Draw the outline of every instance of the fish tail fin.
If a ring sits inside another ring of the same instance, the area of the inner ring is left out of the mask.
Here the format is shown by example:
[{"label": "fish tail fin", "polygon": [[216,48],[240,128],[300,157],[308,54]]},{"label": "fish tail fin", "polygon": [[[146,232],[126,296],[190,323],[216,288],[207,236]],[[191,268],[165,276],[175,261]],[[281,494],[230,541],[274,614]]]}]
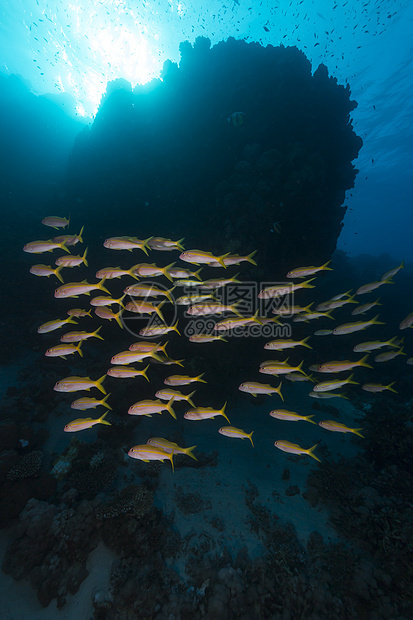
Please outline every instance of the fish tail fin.
[{"label": "fish tail fin", "polygon": [[323,265],[321,267],[322,270],[333,270],[332,268],[328,266],[331,262],[331,259],[328,261]]},{"label": "fish tail fin", "polygon": [[371,323],[375,325],[384,325],[385,323],[381,321],[378,320],[379,316],[380,315],[376,315],[372,320]]},{"label": "fish tail fin", "polygon": [[162,302],[156,306],[155,307],[155,311],[156,313],[164,324],[166,323],[165,320],[165,319],[161,311],[161,307],[163,306],[165,302]]},{"label": "fish tail fin", "polygon": [[181,335],[178,329],[178,319],[173,327],[173,331],[177,331],[175,332],[179,335]]},{"label": "fish tail fin", "polygon": [[167,402],[166,407],[168,411],[174,419],[177,419],[176,415],[173,408],[172,407],[173,401],[174,403],[175,396],[171,396],[173,397]]},{"label": "fish tail fin", "polygon": [[122,316],[123,310],[120,310],[119,312],[113,315],[116,321],[122,330],[123,328],[124,330],[124,326],[122,320]]},{"label": "fish tail fin", "polygon": [[108,290],[104,285],[106,278],[105,276],[99,283],[97,287],[98,288],[103,291],[109,294],[110,296],[110,291],[108,291]]},{"label": "fish tail fin", "polygon": [[263,324],[261,320],[258,318],[259,314],[259,310],[257,310],[254,314],[252,318],[253,321],[261,325]]},{"label": "fish tail fin", "polygon": [[317,278],[313,277],[315,278],[311,278],[305,281],[301,284],[301,288],[316,288],[314,287],[316,286],[309,283],[313,281]]},{"label": "fish tail fin", "polygon": [[251,442],[252,446],[253,448],[254,446],[254,442],[253,444],[252,436],[254,432],[253,430],[251,433],[247,434],[248,437]]},{"label": "fish tail fin", "polygon": [[77,324],[77,322],[74,316],[73,318],[72,316],[68,318],[66,322],[72,324]]},{"label": "fish tail fin", "polygon": [[59,244],[59,247],[65,251],[70,254],[70,251],[65,242],[61,242],[63,243]]},{"label": "fish tail fin", "polygon": [[229,341],[222,336],[219,336],[218,339],[224,342],[228,342]]},{"label": "fish tail fin", "polygon": [[87,314],[90,318],[91,316],[91,309],[88,311],[86,311],[86,316]]},{"label": "fish tail fin", "polygon": [[369,368],[374,368],[371,365],[367,364],[366,360],[368,359],[369,355],[370,354],[366,354],[360,361],[358,365],[361,366]]},{"label": "fish tail fin", "polygon": [[83,237],[82,237],[84,229],[84,226],[82,226],[80,231],[78,235],[77,236],[79,242],[82,243],[83,243]]},{"label": "fish tail fin", "polygon": [[311,349],[313,348],[311,346],[307,344],[307,342],[310,338],[310,336],[309,336],[305,338],[301,341],[301,345]]},{"label": "fish tail fin", "polygon": [[194,408],[195,408],[195,405],[192,400],[192,396],[195,394],[196,390],[193,391],[187,395],[186,399],[189,404]]},{"label": "fish tail fin", "polygon": [[384,280],[383,279],[383,283],[392,284],[394,284],[394,281],[392,280],[392,276],[389,277]]},{"label": "fish tail fin", "polygon": [[229,256],[229,253],[227,253],[223,255],[218,257],[215,257],[215,259],[220,265],[226,269],[227,267],[225,264],[224,259]]},{"label": "fish tail fin", "polygon": [[397,348],[399,346],[400,342],[397,336],[396,336],[387,342],[388,346]]},{"label": "fish tail fin", "polygon": [[99,418],[98,422],[102,424],[109,425],[111,425],[111,423],[105,420],[106,415],[110,412],[108,411],[107,411]]},{"label": "fish tail fin", "polygon": [[240,282],[237,278],[240,272],[236,273],[238,274],[234,274],[236,275],[231,278],[231,279],[233,283],[240,283]]},{"label": "fish tail fin", "polygon": [[396,382],[394,381],[392,382],[387,386],[385,387],[389,390],[395,393],[397,393],[397,391],[392,387]]},{"label": "fish tail fin", "polygon": [[361,433],[360,431],[364,430],[361,428],[355,428],[357,429],[353,429],[353,433],[362,438],[364,438],[364,437]]},{"label": "fish tail fin", "polygon": [[81,348],[83,341],[80,341],[77,347],[75,347],[80,356],[83,357],[83,353],[81,349]]},{"label": "fish tail fin", "polygon": [[305,372],[302,368],[302,366],[304,362],[304,360],[302,360],[296,370],[299,372],[300,372],[306,376],[307,376]]},{"label": "fish tail fin", "polygon": [[356,295],[357,294],[353,294],[353,295],[348,297],[346,301],[346,303],[353,303],[357,304],[360,302],[355,299]]},{"label": "fish tail fin", "polygon": [[[229,419],[226,414],[225,414],[223,410],[221,410],[220,413],[228,422],[230,425],[231,423]],[[224,408],[226,404],[227,403],[225,403]]]},{"label": "fish tail fin", "polygon": [[200,281],[201,281],[200,273],[202,269],[202,267],[195,272],[193,273],[194,277]]},{"label": "fish tail fin", "polygon": [[175,287],[174,285],[173,287],[165,292],[165,295],[170,302],[171,303],[173,303],[173,299],[171,295],[172,291],[176,288]]},{"label": "fish tail fin", "polygon": [[70,225],[71,213],[69,213],[69,218],[67,220],[67,226],[69,229]]},{"label": "fish tail fin", "polygon": [[174,360],[174,363],[178,365],[183,368],[184,366],[182,362],[186,361],[184,360],[186,359],[183,359],[179,360]]},{"label": "fish tail fin", "polygon": [[55,274],[58,279],[63,283],[64,283],[63,277],[62,277],[60,272],[64,267],[64,265],[59,265],[54,271]]},{"label": "fish tail fin", "polygon": [[86,258],[88,250],[88,248],[87,246],[83,254],[82,259],[85,266],[88,267],[88,262]]},{"label": "fish tail fin", "polygon": [[173,282],[173,278],[172,277],[168,272],[168,270],[172,268],[176,263],[177,262],[174,262],[170,264],[163,268],[163,273],[167,279]]},{"label": "fish tail fin", "polygon": [[332,316],[331,311],[330,309],[329,311],[325,312],[325,315],[323,315],[331,319],[335,320],[336,319]]},{"label": "fish tail fin", "polygon": [[[166,349],[166,347],[168,343],[168,341],[166,341],[163,345],[159,346],[155,345],[157,346],[157,351],[161,351],[163,352],[165,356],[167,356]],[[157,307],[159,307],[163,304],[159,304],[159,306]]]},{"label": "fish tail fin", "polygon": [[203,380],[202,377],[203,377],[205,373],[206,372],[202,373],[198,376],[197,375],[196,379],[198,382],[207,383],[207,381]]},{"label": "fish tail fin", "polygon": [[184,451],[185,455],[189,456],[195,460],[197,461],[198,459],[193,455],[193,451],[197,446],[195,445],[184,449]]},{"label": "fish tail fin", "polygon": [[276,391],[282,400],[283,402],[284,400],[284,398],[281,392],[282,381],[281,383],[280,381],[280,383],[276,389]]},{"label": "fish tail fin", "polygon": [[[111,393],[107,394],[106,395],[101,401],[101,404],[105,406],[108,410],[112,410],[112,408],[107,402],[108,397],[109,399],[110,394]],[[106,413],[108,413],[107,411]]]},{"label": "fish tail fin", "polygon": [[185,239],[186,238],[182,238],[176,242],[177,249],[182,250],[180,251],[184,251],[185,248],[184,247],[182,244]]},{"label": "fish tail fin", "polygon": [[255,260],[252,258],[256,255],[257,251],[256,249],[255,251],[251,252],[246,258],[247,262],[248,262],[256,266],[257,266],[257,264]]},{"label": "fish tail fin", "polygon": [[360,382],[353,381],[354,373],[352,373],[348,378],[347,383],[350,384],[358,385],[359,383]]},{"label": "fish tail fin", "polygon": [[124,309],[125,309],[125,307],[123,303],[123,299],[125,298],[126,294],[123,294],[117,301],[117,302],[119,305],[120,306]]},{"label": "fish tail fin", "polygon": [[153,239],[153,236],[152,236],[148,238],[147,239],[142,241],[142,248],[141,248],[145,253],[148,257],[148,248],[151,249],[149,245],[149,241]]},{"label": "fish tail fin", "polygon": [[174,469],[173,456],[173,452],[169,454],[168,453],[168,457],[171,462],[172,470],[174,474]]},{"label": "fish tail fin", "polygon": [[106,378],[106,374],[103,375],[103,376],[98,379],[95,383],[95,385],[102,393],[106,395],[107,393],[105,389],[102,384],[105,378]]},{"label": "fish tail fin", "polygon": [[157,361],[162,363],[163,362],[162,357],[161,359],[154,350],[153,350],[148,353],[149,356],[157,360]]},{"label": "fish tail fin", "polygon": [[129,275],[135,279],[135,280],[139,281],[139,277],[135,272],[135,270],[140,266],[140,262],[139,264],[133,265],[128,271]]},{"label": "fish tail fin", "polygon": [[146,373],[146,372],[148,369],[150,365],[147,365],[144,369],[140,371],[140,374],[145,377],[145,378],[148,382],[150,381]]},{"label": "fish tail fin", "polygon": [[101,330],[102,326],[99,326],[93,333],[94,336],[100,339],[104,340],[105,339],[101,336],[100,336],[98,332]]},{"label": "fish tail fin", "polygon": [[305,419],[307,421],[314,424],[318,424],[317,423],[313,421],[314,415],[308,415],[310,416],[306,416]]},{"label": "fish tail fin", "polygon": [[316,444],[307,450],[307,454],[316,460],[316,461],[321,462],[321,461],[314,453],[314,451],[318,445],[318,443]]}]

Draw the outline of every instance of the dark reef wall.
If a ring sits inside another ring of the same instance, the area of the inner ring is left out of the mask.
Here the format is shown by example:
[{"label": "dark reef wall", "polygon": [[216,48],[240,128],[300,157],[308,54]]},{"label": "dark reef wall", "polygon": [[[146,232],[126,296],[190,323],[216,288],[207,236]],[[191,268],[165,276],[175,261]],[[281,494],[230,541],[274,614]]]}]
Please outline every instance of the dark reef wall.
[{"label": "dark reef wall", "polygon": [[[68,178],[69,192],[84,199],[89,214],[99,215],[99,221],[110,220],[113,232],[140,236],[159,235],[186,237],[189,245],[217,251],[248,252],[259,248],[259,265],[312,263],[327,260],[335,248],[345,210],[343,206],[345,191],[353,186],[357,171],[351,163],[357,156],[363,142],[353,131],[349,116],[357,104],[350,100],[350,89],[338,85],[322,64],[312,76],[310,62],[297,48],[267,47],[230,39],[211,48],[209,39],[198,39],[193,47],[187,42],[182,44],[180,65],[165,63],[162,79],[133,89],[122,79],[109,85],[92,128],[79,135],[73,151]],[[227,120],[235,112],[244,112],[243,121],[238,127]],[[117,226],[113,229],[115,204]],[[272,232],[274,222],[279,222],[276,232]]]}]

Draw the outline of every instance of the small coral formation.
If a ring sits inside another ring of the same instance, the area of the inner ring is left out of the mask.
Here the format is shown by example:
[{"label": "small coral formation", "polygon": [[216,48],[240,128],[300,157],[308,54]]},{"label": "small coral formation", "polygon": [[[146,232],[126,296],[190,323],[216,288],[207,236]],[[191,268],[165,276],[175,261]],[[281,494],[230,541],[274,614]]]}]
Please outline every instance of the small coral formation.
[{"label": "small coral formation", "polygon": [[23,456],[19,462],[10,469],[7,475],[7,480],[16,480],[24,478],[29,478],[37,476],[41,467],[43,460],[43,452],[39,450],[33,451]]},{"label": "small coral formation", "polygon": [[151,509],[153,505],[153,495],[145,486],[141,485],[131,484],[116,493],[112,499],[100,504],[95,511],[96,518],[99,520],[112,519],[128,516],[137,519],[143,518]]}]

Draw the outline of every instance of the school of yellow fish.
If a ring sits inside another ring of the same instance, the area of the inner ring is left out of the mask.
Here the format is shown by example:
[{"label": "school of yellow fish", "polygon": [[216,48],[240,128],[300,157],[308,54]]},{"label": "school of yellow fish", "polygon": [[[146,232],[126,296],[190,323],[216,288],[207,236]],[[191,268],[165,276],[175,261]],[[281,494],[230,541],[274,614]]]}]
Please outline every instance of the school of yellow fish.
[{"label": "school of yellow fish", "polygon": [[[103,245],[110,250],[142,251],[148,256],[150,251],[178,251],[180,261],[200,267],[196,272],[173,263],[161,268],[154,263],[138,263],[127,270],[116,267],[104,267],[96,272],[97,283],[90,283],[86,280],[64,283],[62,271],[87,264],[87,247],[81,255],[72,255],[71,248],[79,243],[83,244],[83,226],[78,234],[66,234],[43,241],[31,241],[22,248],[25,252],[38,254],[60,250],[66,252],[55,260],[55,266],[36,264],[29,271],[36,276],[55,277],[62,283],[55,291],[54,298],[75,298],[96,291],[106,293],[90,298],[90,309],[72,308],[67,312],[68,318],[51,320],[39,326],[38,333],[45,334],[67,326],[77,325],[79,320],[94,315],[101,319],[115,321],[123,328],[123,312],[149,316],[156,314],[160,322],[150,324],[138,332],[141,337],[160,337],[173,331],[179,334],[178,321],[173,325],[166,325],[161,309],[167,303],[186,307],[187,316],[202,317],[231,314],[236,315],[216,322],[212,333],[197,333],[190,336],[188,341],[201,344],[227,340],[219,332],[231,333],[233,329],[254,324],[263,325],[269,322],[281,325],[280,320],[287,318],[295,322],[307,322],[325,317],[334,320],[333,311],[347,304],[356,304],[351,315],[363,315],[380,304],[378,299],[360,306],[357,298],[393,282],[392,278],[404,267],[403,263],[384,274],[380,280],[360,286],[352,296],[349,290],[316,305],[280,307],[273,309],[274,317],[260,316],[258,310],[251,316],[242,316],[237,309],[237,303],[225,306],[216,297],[218,291],[231,283],[242,283],[237,276],[202,280],[199,272],[206,268],[225,268],[246,262],[256,265],[254,252],[248,255],[226,253],[220,256],[201,250],[185,250],[182,239],[176,241],[160,237],[151,237],[144,240],[127,236],[107,238]],[[99,379],[71,376],[58,380],[53,389],[59,392],[76,392],[97,389],[103,394],[102,398],[80,397],[72,402],[71,408],[83,411],[101,406],[107,409],[99,418],[78,418],[66,424],[63,431],[74,432],[87,429],[97,424],[111,425],[105,418],[112,408],[108,402],[109,397],[103,385],[107,376],[121,379],[141,376],[149,382],[148,372],[150,363],[142,370],[131,365],[153,360],[162,364],[183,366],[184,360],[173,360],[166,352],[167,344],[142,340],[130,345],[128,350],[115,353],[111,359],[112,366]],[[128,408],[128,414],[149,416],[166,411],[176,420],[175,403],[184,402],[191,406],[182,416],[188,420],[202,420],[222,416],[229,423],[217,431],[226,437],[251,440],[254,433],[232,426],[226,412],[226,402],[219,410],[209,406],[195,406],[193,399],[195,391],[185,394],[175,388],[205,381],[201,375],[172,374],[164,380],[165,387],[155,392],[155,398],[135,402]],[[321,381],[306,373],[302,363],[292,367],[287,360],[271,359],[260,363],[259,372],[277,378],[278,386],[254,381],[243,381],[238,389],[253,396],[277,394],[283,401],[281,377],[292,382],[307,381],[314,384],[309,396],[320,399],[337,397],[346,398],[345,393],[335,391],[348,384],[358,385],[353,373],[345,378]],[[387,348],[373,358],[376,363],[389,361],[404,354],[403,340],[396,336],[386,341],[377,340],[362,342],[354,346],[353,352],[367,354],[357,360],[334,360],[310,366],[309,372],[338,374],[360,367],[373,368],[368,358],[371,352]],[[300,347],[312,348],[308,341],[314,337],[343,335],[365,330],[371,326],[383,324],[377,314],[373,319],[345,323],[329,329],[315,330],[312,335],[300,340],[277,338],[266,343],[263,349],[278,352]],[[287,273],[286,278],[299,281],[267,286],[259,292],[258,299],[276,299],[302,289],[313,288],[317,273],[330,269],[329,262],[323,265],[295,268]],[[196,460],[193,451],[197,446],[184,448],[162,437],[152,437],[144,444],[132,446],[128,453],[130,457],[144,461],[169,459],[174,470],[173,455],[182,453]],[[101,325],[93,331],[68,331],[61,336],[60,343],[48,348],[44,355],[50,357],[63,357],[77,353],[83,357],[82,344],[89,338],[100,338]],[[279,438],[273,444],[280,450],[297,455],[308,455],[320,462],[314,451],[319,443],[307,448]],[[290,422],[304,421],[314,424],[313,415],[304,415],[284,409],[274,409],[268,413],[273,418]],[[332,432],[349,433],[362,437],[361,428],[352,428],[333,420],[320,420],[317,425]],[[125,287],[121,297],[114,300],[107,287],[109,280],[126,276],[137,281]],[[70,219],[49,215],[41,221],[45,226],[60,230],[69,227]],[[165,276],[173,284],[169,290],[140,282],[146,278],[155,278]],[[387,385],[370,382],[360,387],[367,392],[395,391],[393,382]],[[400,330],[413,327],[413,312],[400,322]],[[174,299],[171,294],[178,286],[194,292]],[[133,300],[124,305],[126,295]],[[119,309],[115,312],[110,308],[114,305]],[[406,361],[412,366],[413,357]]]}]

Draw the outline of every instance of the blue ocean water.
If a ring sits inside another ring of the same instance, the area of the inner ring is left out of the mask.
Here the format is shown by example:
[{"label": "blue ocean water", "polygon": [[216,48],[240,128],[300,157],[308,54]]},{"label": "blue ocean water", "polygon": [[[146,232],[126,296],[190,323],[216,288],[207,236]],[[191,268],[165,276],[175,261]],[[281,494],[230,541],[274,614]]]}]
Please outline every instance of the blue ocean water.
[{"label": "blue ocean water", "polygon": [[[411,173],[412,142],[410,117],[412,5],[405,1],[197,2],[36,2],[3,2],[0,52],[2,269],[1,274],[0,505],[3,618],[243,618],[408,618],[412,616],[412,319]],[[75,308],[76,322],[66,322]]]}]

